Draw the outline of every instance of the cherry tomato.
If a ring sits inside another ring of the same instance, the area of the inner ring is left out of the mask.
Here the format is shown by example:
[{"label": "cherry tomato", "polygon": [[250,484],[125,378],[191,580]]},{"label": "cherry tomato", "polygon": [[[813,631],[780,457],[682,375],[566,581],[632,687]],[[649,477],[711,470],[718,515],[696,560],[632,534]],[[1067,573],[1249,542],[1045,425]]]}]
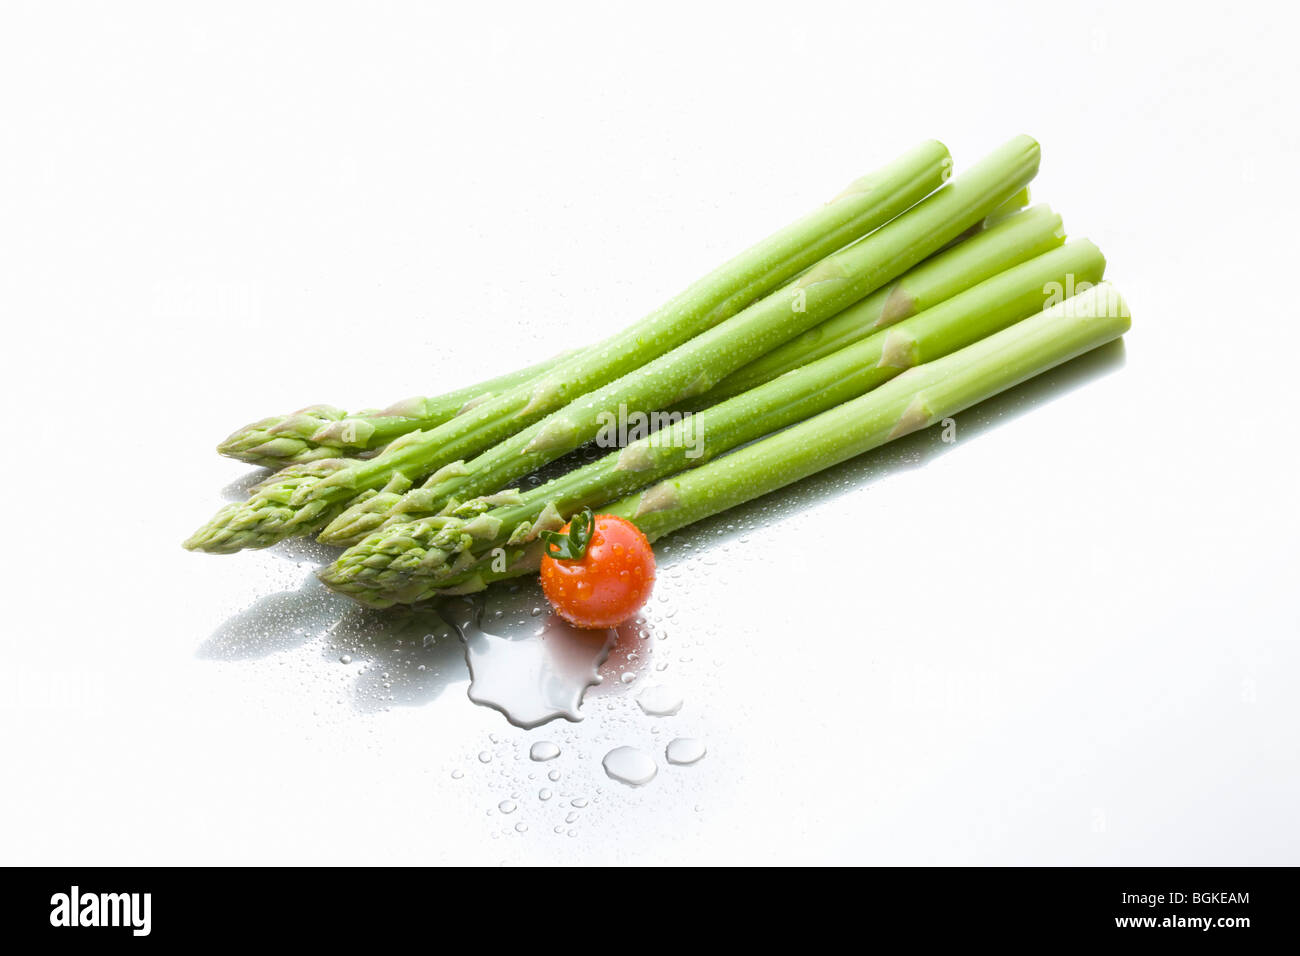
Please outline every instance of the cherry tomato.
[{"label": "cherry tomato", "polygon": [[655,563],[652,548],[644,535],[632,522],[610,515],[591,515],[589,511],[577,517],[549,539],[564,545],[558,551],[571,557],[556,557],[557,546],[549,545],[541,563],[540,575],[544,592],[560,616],[573,625],[583,628],[606,628],[615,626],[632,617],[649,597],[655,580]]}]

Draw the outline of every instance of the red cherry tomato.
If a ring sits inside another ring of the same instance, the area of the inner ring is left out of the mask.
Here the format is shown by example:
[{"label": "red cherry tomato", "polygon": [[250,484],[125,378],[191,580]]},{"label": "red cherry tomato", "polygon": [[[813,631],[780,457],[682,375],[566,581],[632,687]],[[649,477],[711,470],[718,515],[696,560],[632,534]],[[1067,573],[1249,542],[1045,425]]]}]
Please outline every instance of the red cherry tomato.
[{"label": "red cherry tomato", "polygon": [[[632,522],[610,515],[596,515],[591,519],[584,553],[575,560],[552,556],[550,546],[541,561],[540,576],[544,592],[560,616],[573,625],[583,628],[606,628],[615,626],[632,617],[649,598],[655,580],[655,563],[652,548],[644,535]],[[559,536],[570,536],[571,525],[581,523],[576,519],[559,531]]]}]

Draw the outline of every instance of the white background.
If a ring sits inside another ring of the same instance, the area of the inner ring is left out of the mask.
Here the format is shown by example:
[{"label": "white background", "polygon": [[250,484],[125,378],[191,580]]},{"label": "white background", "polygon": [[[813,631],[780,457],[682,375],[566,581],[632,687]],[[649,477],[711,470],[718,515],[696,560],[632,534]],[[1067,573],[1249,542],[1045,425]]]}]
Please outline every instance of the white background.
[{"label": "white background", "polygon": [[[1298,863],[1296,443],[1295,185],[1297,154],[1295,12],[1287,5],[1037,4],[535,4],[5,4],[0,19],[0,314],[3,320],[2,620],[2,863],[465,862]],[[522,732],[465,698],[467,674],[454,641],[423,649],[311,584],[323,551],[300,546],[214,559],[178,547],[250,471],[211,449],[236,424],[317,400],[354,408],[457,387],[606,334],[922,138],[942,138],[961,168],[1021,131],[1044,146],[1035,195],[1102,247],[1135,315],[1128,341],[962,416],[955,447],[928,433],[666,542],[650,638],[618,652],[582,723]],[[705,738],[710,756],[634,791],[604,779],[598,760],[614,744],[661,748],[678,733]],[[632,695],[669,680],[687,700],[677,718],[643,718]],[[530,765],[526,747],[541,738],[563,746],[555,765]],[[551,802],[536,796],[551,766],[563,771]],[[488,813],[518,793],[515,814]]]}]

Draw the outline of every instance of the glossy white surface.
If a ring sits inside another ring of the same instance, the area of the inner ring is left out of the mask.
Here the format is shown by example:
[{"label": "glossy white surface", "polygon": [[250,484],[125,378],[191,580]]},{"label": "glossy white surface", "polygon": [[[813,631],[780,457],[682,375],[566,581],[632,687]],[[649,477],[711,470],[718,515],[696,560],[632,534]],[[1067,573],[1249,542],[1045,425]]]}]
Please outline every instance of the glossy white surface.
[{"label": "glossy white surface", "polygon": [[[924,5],[664,6],[635,16],[615,6],[453,9],[414,4],[290,9],[232,3],[197,14],[163,3],[59,12],[45,4],[9,4],[0,33],[0,314],[4,315],[3,621],[3,863],[467,862],[1300,863],[1297,672],[1296,354],[1294,10],[1244,2],[1210,18],[1128,3],[1051,10],[1041,3]],[[423,623],[359,612],[313,583],[324,550],[308,544],[216,559],[178,546],[250,473],[210,450],[236,424],[317,400],[353,408],[458,386],[608,332],[923,137],[943,138],[960,168],[1022,130],[1044,144],[1036,195],[1104,250],[1135,315],[1128,341],[960,416],[955,446],[928,432],[669,540],[646,639],[624,635],[583,708],[585,719],[524,732],[466,698],[468,673],[455,640],[422,646]],[[653,755],[658,776],[637,790],[606,778],[601,758],[622,745]],[[674,716],[644,715],[636,695],[653,683],[671,683],[685,702]],[[663,750],[677,736],[702,740],[708,756],[693,766],[670,766]],[[559,758],[530,761],[535,741],[557,743]]]}]

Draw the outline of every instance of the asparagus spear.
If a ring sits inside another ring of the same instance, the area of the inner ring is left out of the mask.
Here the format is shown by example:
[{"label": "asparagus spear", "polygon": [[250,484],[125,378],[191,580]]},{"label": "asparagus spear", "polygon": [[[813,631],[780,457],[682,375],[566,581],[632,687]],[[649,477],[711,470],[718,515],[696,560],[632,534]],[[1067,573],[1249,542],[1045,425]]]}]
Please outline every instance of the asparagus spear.
[{"label": "asparagus spear", "polygon": [[[863,302],[728,378],[726,391],[708,395],[711,404],[841,347],[853,339],[834,334],[859,318],[872,314],[875,327],[904,317],[983,278],[1064,241],[1059,219],[1042,206],[1033,212],[1023,211],[1029,200],[1028,187],[994,210],[976,230],[975,236],[989,233],[984,227],[1026,216],[1015,231],[994,231],[996,239],[971,247],[962,241],[964,263],[945,255],[932,258]],[[217,446],[219,454],[258,465],[276,468],[327,458],[354,457],[380,448],[405,433],[436,427],[497,393],[538,378],[578,350],[572,350],[544,362],[439,396],[406,398],[383,409],[368,409],[350,413],[326,404],[311,405],[286,415],[270,416],[237,429]],[[771,373],[777,355],[799,356],[803,360]],[[822,347],[805,351],[794,347],[819,343]],[[928,287],[931,276],[944,278]],[[1058,232],[1048,231],[1054,218]]]},{"label": "asparagus spear", "polygon": [[395,514],[382,529],[351,548],[319,575],[327,585],[374,607],[423,599],[464,578],[470,560],[495,549],[531,541],[542,529],[556,527],[583,507],[595,507],[683,469],[696,467],[737,446],[810,417],[872,389],[910,367],[956,350],[1039,310],[1070,278],[1078,286],[1100,282],[1105,260],[1093,244],[1084,240],[1056,249],[1006,271],[926,311],[784,376],[708,409],[524,494],[513,491],[470,502],[450,514],[411,519],[409,514]]},{"label": "asparagus spear", "polygon": [[433,428],[485,401],[495,394],[537,379],[577,353],[572,350],[549,360],[481,383],[434,397],[416,397],[403,400],[383,409],[368,409],[351,414],[329,405],[312,405],[286,415],[268,417],[238,429],[217,446],[220,454],[254,464],[276,468],[328,458],[355,456],[378,449],[400,436],[415,430]]},{"label": "asparagus spear", "polygon": [[390,480],[411,481],[494,445],[585,393],[623,376],[731,317],[826,256],[898,215],[941,185],[949,175],[952,161],[944,145],[930,140],[876,172],[858,180],[825,206],[728,262],[628,329],[560,364],[539,379],[516,386],[438,427],[401,436],[376,458],[331,469],[333,481],[295,473],[284,485],[267,484],[246,502],[228,505],[184,543],[188,549],[222,553],[267,546],[288,536],[317,532],[357,494],[385,486]]},{"label": "asparagus spear", "polygon": [[1026,187],[996,209],[983,221],[982,227],[986,229],[991,227],[1022,210],[1030,205],[1030,189]]},{"label": "asparagus spear", "polygon": [[[833,352],[876,331],[947,298],[1007,268],[1057,246],[1065,240],[1061,219],[1044,205],[1010,215],[997,226],[934,255],[893,282],[840,313],[733,373],[706,393],[684,404],[683,408],[703,409]],[[421,500],[419,493],[410,493],[403,481],[384,491],[364,493],[322,531],[319,540],[332,545],[349,546],[382,524],[393,513],[405,512],[406,519],[432,513],[427,506],[415,507]],[[998,209],[1002,210],[1028,199],[1026,188]]]},{"label": "asparagus spear", "polygon": [[[873,391],[701,467],[662,482],[600,510],[632,521],[653,541],[690,524],[773,491],[905,435],[931,425],[1124,334],[1130,327],[1129,309],[1110,283],[1103,283],[956,352],[911,369]],[[483,561],[453,587],[442,589],[441,594],[470,593],[495,581],[535,572],[541,556],[541,542],[533,542],[502,561]]]},{"label": "asparagus spear", "polygon": [[927,308],[999,272],[1060,245],[1065,239],[1060,217],[1043,204],[1008,216],[993,226],[924,261],[892,283],[872,293],[858,303],[734,372],[691,405],[702,408],[740,393],[837,350],[876,331]]},{"label": "asparagus spear", "polygon": [[612,505],[605,511],[634,520],[651,541],[711,515],[770,492],[895,439],[928,426],[1124,334],[1130,328],[1130,309],[1111,284],[1103,283],[951,354],[907,371],[879,389],[705,467],[661,483]]},{"label": "asparagus spear", "polygon": [[[824,260],[794,283],[765,298],[727,322],[702,334],[634,373],[590,393],[458,467],[435,475],[414,494],[422,510],[436,512],[449,502],[486,495],[595,438],[611,417],[666,408],[703,394],[720,379],[802,331],[831,316],[914,265],[1021,189],[1037,170],[1039,150],[1033,139],[1021,136],[1008,143],[912,209],[864,239]],[[406,487],[396,482],[380,494],[363,497],[352,505],[346,523],[349,538],[378,525]],[[316,492],[353,480],[352,474],[341,472],[321,480]]]}]

